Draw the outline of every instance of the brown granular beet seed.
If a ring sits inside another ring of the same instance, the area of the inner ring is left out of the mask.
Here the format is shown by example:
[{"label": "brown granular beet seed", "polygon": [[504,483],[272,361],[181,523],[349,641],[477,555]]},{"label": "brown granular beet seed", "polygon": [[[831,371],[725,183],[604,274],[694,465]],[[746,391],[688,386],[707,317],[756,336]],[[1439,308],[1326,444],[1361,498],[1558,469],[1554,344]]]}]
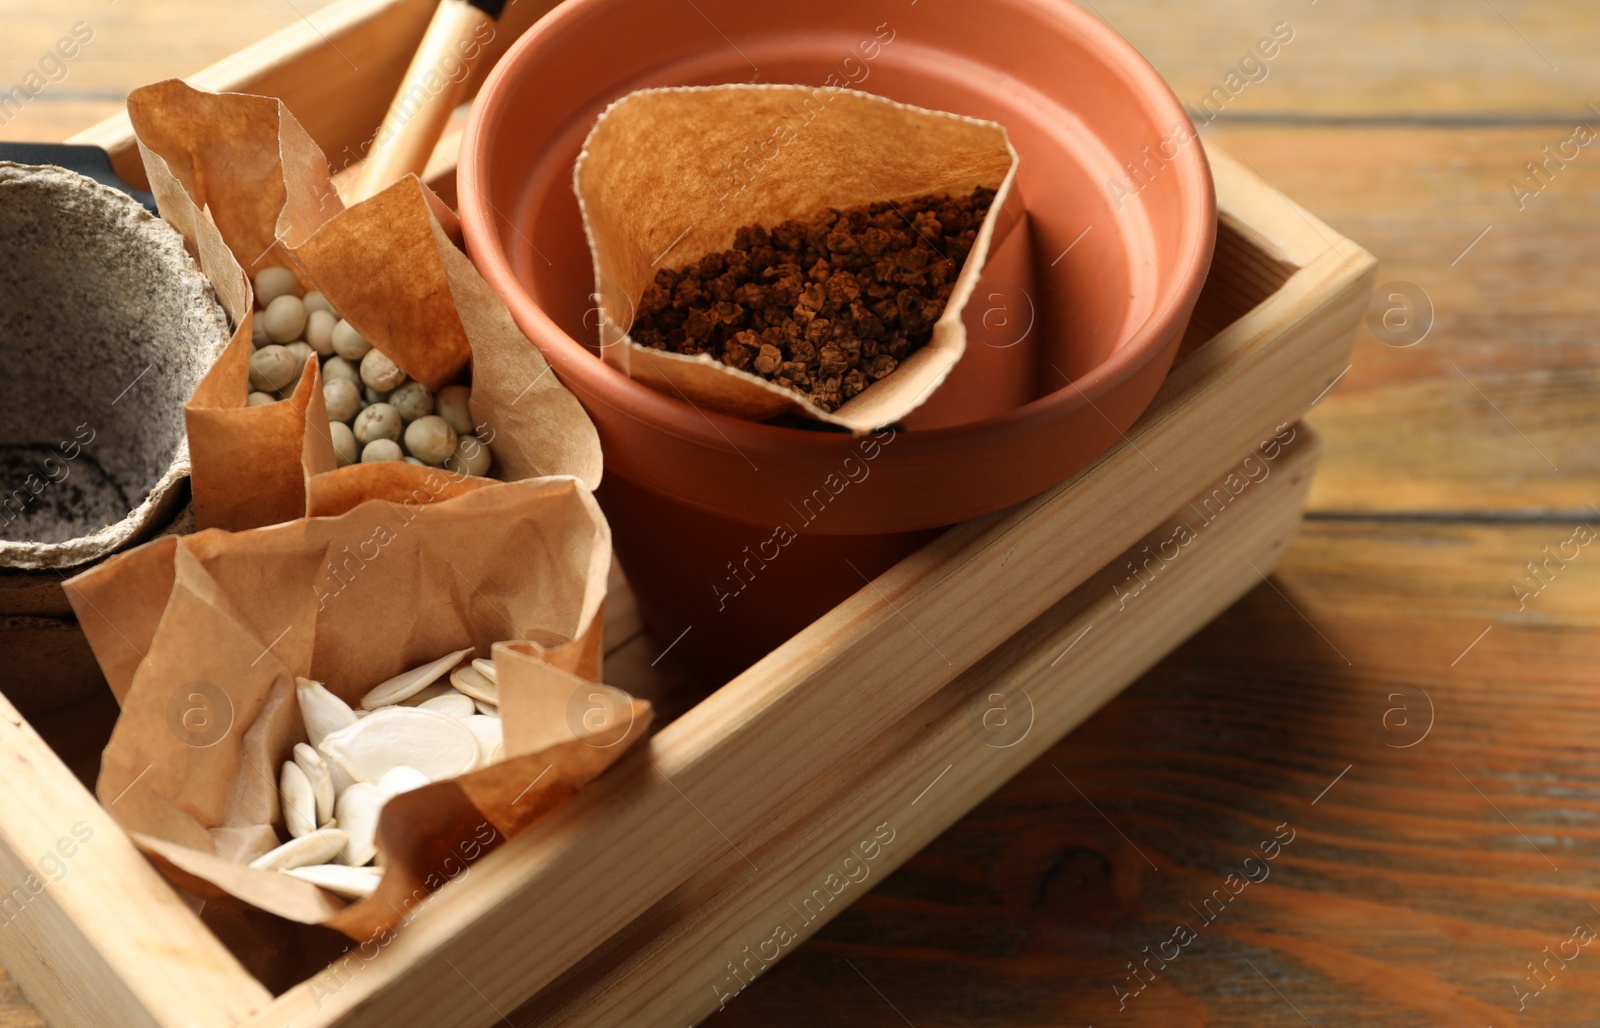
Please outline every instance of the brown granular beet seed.
[{"label": "brown granular beet seed", "polygon": [[798,392],[829,413],[896,369],[908,355],[928,343],[996,193],[982,187],[965,196],[930,195],[895,204],[886,202],[821,213],[805,221],[786,221],[769,230],[758,225],[738,229],[733,248],[673,270],[661,269],[643,295],[630,336],[641,345],[688,355],[708,353],[730,367],[750,372]]}]

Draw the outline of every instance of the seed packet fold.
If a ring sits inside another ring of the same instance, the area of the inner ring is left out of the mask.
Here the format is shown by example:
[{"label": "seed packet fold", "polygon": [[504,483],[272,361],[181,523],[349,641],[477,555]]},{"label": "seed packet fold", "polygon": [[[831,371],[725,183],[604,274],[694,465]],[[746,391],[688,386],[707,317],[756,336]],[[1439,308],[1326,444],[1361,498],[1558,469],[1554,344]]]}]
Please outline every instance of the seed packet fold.
[{"label": "seed packet fold", "polygon": [[[574,169],[575,188],[594,262],[601,356],[640,383],[709,410],[756,421],[790,412],[864,433],[901,420],[941,385],[965,352],[968,333],[962,319],[990,252],[1023,216],[1014,186],[1017,159],[1004,128],[995,123],[912,107],[866,93],[830,87],[774,85],[721,85],[641,90],[616,101],[596,121]],[[997,193],[927,344],[831,413],[801,393],[702,353],[690,355],[641,345],[630,335],[640,303],[660,268],[677,268],[732,247],[740,227],[806,219],[821,212],[934,195],[965,196],[981,186]]]},{"label": "seed packet fold", "polygon": [[[366,499],[333,515],[234,533],[214,530],[160,540],[119,556],[67,582],[68,595],[122,709],[102,761],[96,794],[139,846],[177,883],[201,899],[263,910],[295,922],[325,925],[362,940],[395,923],[412,906],[557,805],[621,757],[649,728],[651,706],[600,683],[600,612],[610,560],[610,532],[588,488],[571,476],[495,484],[434,470],[430,488]],[[276,780],[295,743],[308,741],[295,688],[297,678],[313,679],[353,706],[376,684],[458,649],[497,660],[506,760],[402,794],[385,804],[377,832],[384,874],[374,896],[350,903],[293,876],[246,867],[249,859],[287,838]]]},{"label": "seed packet fold", "polygon": [[359,465],[337,469],[316,361],[310,361],[286,400],[267,406],[247,407],[253,297],[247,279],[266,266],[282,266],[294,271],[306,291],[321,291],[337,312],[410,376],[436,390],[471,371],[470,415],[494,456],[493,477],[506,481],[569,474],[596,488],[602,475],[598,437],[586,413],[515,324],[505,306],[451,240],[446,225],[454,216],[414,175],[347,209],[338,197],[324,153],[276,98],[202,91],[171,79],[131,93],[127,107],[161,215],[183,233],[192,250],[232,253],[227,278],[245,278],[243,297],[227,305],[240,330],[184,409],[193,461],[193,498],[198,526],[240,530],[288,521],[316,509],[318,493],[419,487],[431,470],[410,465]]}]

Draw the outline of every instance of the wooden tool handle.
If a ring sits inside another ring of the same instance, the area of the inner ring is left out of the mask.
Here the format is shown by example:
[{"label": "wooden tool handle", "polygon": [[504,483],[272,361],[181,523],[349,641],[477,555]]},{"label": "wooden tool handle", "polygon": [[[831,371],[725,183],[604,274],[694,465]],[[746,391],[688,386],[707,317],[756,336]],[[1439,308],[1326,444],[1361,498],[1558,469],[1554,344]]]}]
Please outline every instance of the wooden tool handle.
[{"label": "wooden tool handle", "polygon": [[412,172],[421,175],[450,115],[460,100],[473,65],[494,35],[494,21],[483,11],[461,0],[442,0],[368,150],[350,202],[365,200]]}]

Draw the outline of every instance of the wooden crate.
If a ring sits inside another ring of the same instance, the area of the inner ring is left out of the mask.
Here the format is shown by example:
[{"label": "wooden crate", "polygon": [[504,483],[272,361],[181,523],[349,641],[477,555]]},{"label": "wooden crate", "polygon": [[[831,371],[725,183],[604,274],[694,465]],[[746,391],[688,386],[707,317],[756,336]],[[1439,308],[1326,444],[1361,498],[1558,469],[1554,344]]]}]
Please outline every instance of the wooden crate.
[{"label": "wooden crate", "polygon": [[[589,789],[429,900],[392,943],[271,996],[139,854],[73,773],[91,776],[115,709],[105,695],[32,724],[0,699],[0,880],[23,885],[0,899],[0,960],[47,1016],[60,1024],[330,1026],[413,1024],[683,1025],[703,1017],[860,895],[1270,572],[1292,538],[1317,456],[1317,440],[1298,419],[1343,372],[1375,271],[1372,258],[1213,148],[1221,219],[1217,257],[1180,358],[1155,402],[1123,442],[1067,483],[1017,507],[956,527],[867,586],[735,680],[710,693],[654,663],[664,646],[642,631],[621,581],[608,604],[608,679],[655,699],[669,714],[698,700]],[[319,16],[193,78],[198,85],[280,95],[333,156],[370,135],[430,11],[425,0],[344,0]],[[125,174],[137,174],[125,120],[115,118],[81,137],[107,145]],[[497,48],[550,5],[526,0],[507,9]],[[445,140],[429,173],[449,196],[452,139]],[[1194,539],[1145,568],[1150,553],[1170,553],[1183,524]],[[336,50],[364,67],[359,78]]]}]

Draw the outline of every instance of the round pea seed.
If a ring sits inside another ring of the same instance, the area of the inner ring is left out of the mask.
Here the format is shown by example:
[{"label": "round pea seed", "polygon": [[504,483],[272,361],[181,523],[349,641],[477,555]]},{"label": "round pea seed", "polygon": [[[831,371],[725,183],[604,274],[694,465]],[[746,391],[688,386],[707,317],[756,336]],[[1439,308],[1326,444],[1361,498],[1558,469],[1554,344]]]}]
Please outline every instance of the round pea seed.
[{"label": "round pea seed", "polygon": [[277,402],[276,398],[268,393],[257,391],[251,391],[247,398],[247,406],[259,406],[268,405]]},{"label": "round pea seed", "polygon": [[328,418],[332,421],[348,423],[359,413],[362,407],[361,396],[355,386],[345,379],[332,379],[324,382],[323,389]]},{"label": "round pea seed", "polygon": [[341,357],[335,356],[324,361],[322,367],[322,375],[325,382],[339,379],[347,381],[359,391],[362,385],[357,366],[353,363]]},{"label": "round pea seed", "polygon": [[254,315],[252,321],[252,341],[254,348],[258,349],[269,344],[272,340],[267,336],[261,312],[257,311]]},{"label": "round pea seed", "polygon": [[254,352],[250,359],[250,383],[253,389],[263,392],[273,392],[282,389],[294,381],[299,369],[293,356],[286,347],[279,345],[268,345]]},{"label": "round pea seed", "polygon": [[379,403],[368,407],[355,416],[354,431],[356,438],[363,446],[377,439],[399,440],[401,433],[401,420],[399,414],[388,404]]},{"label": "round pea seed", "polygon": [[408,455],[404,457],[404,462],[409,464],[427,467],[423,462],[412,456]]},{"label": "round pea seed", "polygon": [[356,439],[350,427],[342,422],[330,422],[330,432],[337,460],[338,466],[342,467],[356,463],[360,454]]},{"label": "round pea seed", "polygon": [[407,375],[388,356],[376,349],[371,349],[361,361],[361,375],[363,382],[378,392],[387,392],[393,390],[405,382]]},{"label": "round pea seed", "polygon": [[379,403],[386,403],[389,397],[388,393],[372,389],[370,386],[362,385],[362,392],[364,404],[369,405]]},{"label": "round pea seed", "polygon": [[309,312],[305,332],[305,340],[318,354],[325,357],[334,354],[332,343],[332,331],[338,320],[327,310],[314,310]]},{"label": "round pea seed", "polygon": [[433,413],[444,419],[458,434],[467,434],[473,432],[474,424],[470,413],[468,401],[470,391],[466,386],[452,385],[440,389],[435,398]]},{"label": "round pea seed", "polygon": [[337,321],[337,316],[331,304],[320,291],[313,290],[305,294],[303,300],[309,312],[321,311],[329,313]]},{"label": "round pea seed", "polygon": [[256,302],[259,307],[265,309],[276,299],[283,296],[298,296],[301,287],[298,280],[292,271],[280,266],[269,266],[258,271],[254,280]]},{"label": "round pea seed", "polygon": [[461,435],[453,454],[445,463],[446,468],[453,472],[480,477],[486,477],[492,463],[492,455],[488,447],[473,435]]},{"label": "round pea seed", "polygon": [[331,344],[338,355],[354,362],[360,361],[372,348],[370,343],[346,321],[341,320],[334,327],[331,334]]},{"label": "round pea seed", "polygon": [[456,449],[458,438],[454,429],[441,417],[430,415],[416,420],[406,427],[404,436],[406,448],[409,453],[428,464],[439,465],[452,456]]},{"label": "round pea seed", "polygon": [[303,368],[307,360],[315,356],[315,350],[302,340],[285,344],[285,348],[289,351],[296,361],[298,367]]},{"label": "round pea seed", "polygon": [[398,462],[402,460],[404,455],[399,444],[391,440],[380,438],[366,444],[362,451],[360,459],[362,463],[383,462]]},{"label": "round pea seed", "polygon": [[304,331],[307,323],[307,315],[302,299],[293,295],[282,295],[273,300],[264,311],[262,318],[267,336],[274,342],[285,343],[299,339]]},{"label": "round pea seed", "polygon": [[390,395],[388,401],[400,414],[403,420],[408,423],[433,413],[433,394],[422,382],[410,381],[395,389]]}]

